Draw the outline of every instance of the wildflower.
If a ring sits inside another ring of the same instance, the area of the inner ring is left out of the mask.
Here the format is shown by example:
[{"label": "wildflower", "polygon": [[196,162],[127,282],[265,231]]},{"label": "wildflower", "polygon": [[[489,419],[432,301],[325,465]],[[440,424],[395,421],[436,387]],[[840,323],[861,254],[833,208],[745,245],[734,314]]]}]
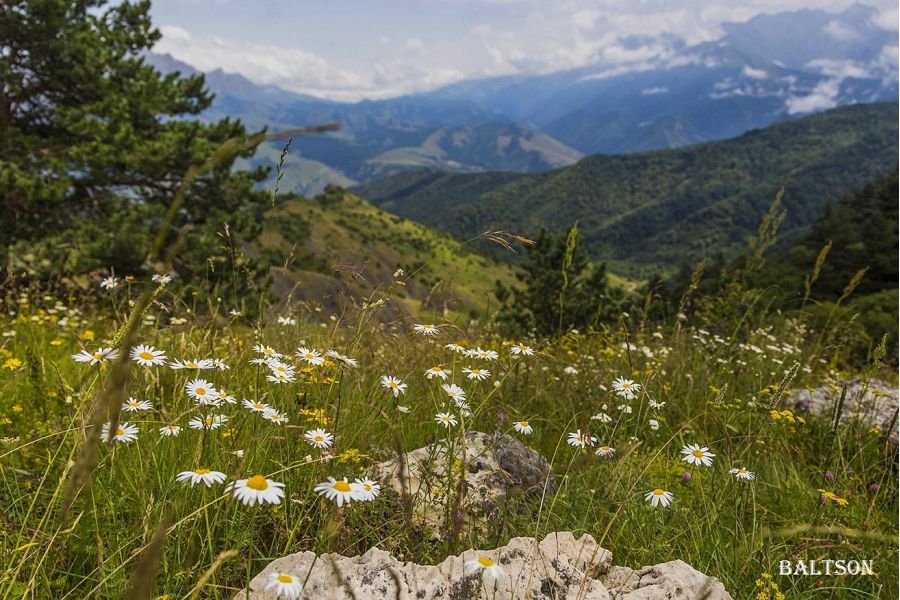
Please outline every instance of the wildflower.
[{"label": "wildflower", "polygon": [[111,290],[117,287],[118,283],[119,283],[118,279],[114,276],[109,276],[102,279],[100,285],[100,287],[107,290]]},{"label": "wildflower", "polygon": [[398,411],[404,414],[408,414],[410,411],[410,407],[403,405],[397,405],[397,407],[396,407]]},{"label": "wildflower", "polygon": [[93,365],[117,358],[119,354],[118,350],[114,348],[101,348],[89,353],[87,350],[83,350],[76,354],[72,354],[72,359],[77,362],[86,362]]},{"label": "wildflower", "polygon": [[199,468],[191,471],[186,471],[179,473],[176,477],[176,481],[181,482],[190,482],[192,487],[198,483],[202,483],[209,487],[214,483],[223,484],[226,478],[224,473],[203,468]]},{"label": "wildflower", "polygon": [[583,448],[594,445],[597,441],[596,437],[589,434],[589,432],[582,432],[580,429],[575,432],[570,432],[568,435],[568,444],[574,447],[578,447]]},{"label": "wildflower", "polygon": [[380,485],[367,477],[361,479],[357,478],[351,486],[356,488],[357,501],[374,501],[380,493]]},{"label": "wildflower", "polygon": [[612,418],[608,414],[604,412],[600,412],[592,416],[590,420],[597,420],[603,423],[608,423],[612,421]]},{"label": "wildflower", "polygon": [[618,405],[618,410],[623,412],[623,414],[632,414],[633,412],[633,408],[628,405],[624,404],[619,406]]},{"label": "wildflower", "polygon": [[710,452],[708,447],[701,447],[696,444],[685,445],[681,450],[682,455],[683,454],[682,460],[693,465],[710,467],[713,461],[714,454]]},{"label": "wildflower", "polygon": [[849,502],[847,499],[839,497],[834,493],[823,489],[816,490],[820,493],[820,500],[823,504],[826,501],[830,501],[839,505],[840,506],[847,506]]},{"label": "wildflower", "polygon": [[601,457],[608,458],[612,458],[615,454],[615,450],[613,447],[606,445],[599,447],[595,452],[595,454]]},{"label": "wildflower", "polygon": [[253,401],[244,399],[242,405],[246,408],[253,412],[264,413],[273,409],[270,405],[262,402],[258,400]]},{"label": "wildflower", "polygon": [[165,352],[148,345],[141,344],[131,349],[130,354],[131,359],[140,365],[146,367],[150,367],[165,364],[167,360]]},{"label": "wildflower", "polygon": [[151,281],[162,285],[166,285],[172,281],[172,277],[167,274],[155,274],[151,277]]},{"label": "wildflower", "polygon": [[434,419],[437,423],[442,424],[447,428],[452,426],[456,426],[458,423],[457,419],[450,413],[440,412],[435,415]]},{"label": "wildflower", "polygon": [[152,410],[154,407],[152,403],[148,401],[138,400],[132,397],[129,397],[128,401],[124,402],[121,407],[122,410],[126,412],[137,412],[145,410]]},{"label": "wildflower", "polygon": [[527,420],[523,420],[514,423],[513,426],[516,432],[526,435],[530,435],[533,433],[533,429]]},{"label": "wildflower", "polygon": [[277,324],[284,326],[292,326],[296,325],[296,319],[289,317],[278,316],[277,319]]},{"label": "wildflower", "polygon": [[295,575],[279,572],[274,572],[269,574],[265,590],[266,592],[270,592],[277,598],[283,597],[290,599],[295,599],[300,598],[303,590],[303,585],[301,579]]},{"label": "wildflower", "polygon": [[327,448],[331,446],[334,438],[333,434],[327,432],[323,429],[319,428],[307,431],[304,435],[304,439],[311,445],[317,448]]},{"label": "wildflower", "polygon": [[282,375],[291,377],[292,380],[295,373],[295,369],[294,367],[279,360],[270,358],[265,364],[274,375]]},{"label": "wildflower", "polygon": [[218,358],[214,358],[212,361],[212,367],[220,371],[224,371],[230,369],[230,366],[222,359]]},{"label": "wildflower", "polygon": [[618,377],[613,383],[613,387],[618,396],[628,399],[633,399],[636,393],[640,391],[641,385],[629,379]]},{"label": "wildflower", "polygon": [[422,335],[429,336],[435,336],[439,333],[439,329],[436,325],[432,324],[415,324],[414,329],[415,333]]},{"label": "wildflower", "polygon": [[218,403],[217,391],[209,381],[197,378],[190,381],[185,384],[186,393],[190,396],[195,399],[202,405]]},{"label": "wildflower", "polygon": [[180,433],[182,429],[181,427],[175,424],[168,424],[159,428],[160,435],[168,437],[177,437]]},{"label": "wildflower", "polygon": [[198,359],[181,361],[177,359],[169,362],[169,367],[174,370],[181,370],[185,369],[190,370],[197,370],[212,369],[215,365],[213,359]]},{"label": "wildflower", "polygon": [[490,371],[486,369],[478,369],[464,368],[462,373],[465,373],[469,379],[473,380],[482,381],[490,377]]},{"label": "wildflower", "polygon": [[735,476],[736,479],[743,480],[751,481],[755,479],[755,473],[751,472],[744,467],[739,468],[733,468],[729,470],[729,473]]},{"label": "wildflower", "polygon": [[228,420],[227,416],[223,415],[216,415],[210,414],[210,415],[194,417],[190,420],[188,424],[191,429],[206,429],[210,430],[219,428],[221,425],[225,424]]},{"label": "wildflower", "polygon": [[522,344],[515,344],[510,347],[510,351],[512,355],[533,356],[535,351],[530,347],[526,345]]},{"label": "wildflower", "polygon": [[579,373],[578,369],[573,366],[567,366],[563,369],[563,373],[567,375],[575,375],[579,374]]},{"label": "wildflower", "polygon": [[663,508],[668,507],[674,498],[673,494],[660,488],[657,488],[652,491],[647,493],[645,496],[645,500],[651,503],[652,507],[656,507],[662,505]]},{"label": "wildflower", "polygon": [[326,355],[343,363],[348,366],[353,367],[358,366],[358,361],[345,355],[339,353],[333,350],[327,350]]},{"label": "wildflower", "polygon": [[278,425],[284,424],[288,422],[288,418],[286,414],[279,411],[276,409],[272,408],[268,410],[263,412],[262,415],[263,418]]},{"label": "wildflower", "polygon": [[481,572],[482,578],[495,580],[499,579],[506,574],[496,561],[487,556],[481,555],[476,558],[465,562],[466,571],[470,574]]},{"label": "wildflower", "polygon": [[655,431],[659,430],[660,426],[660,424],[658,420],[654,419],[649,419],[648,424],[651,430]]},{"label": "wildflower", "polygon": [[296,377],[293,371],[288,373],[276,373],[270,374],[266,376],[266,380],[270,382],[279,384],[288,383],[294,382]]},{"label": "wildflower", "polygon": [[216,390],[216,399],[220,405],[222,403],[232,404],[236,404],[238,402],[234,396],[230,395],[224,390]]},{"label": "wildflower", "polygon": [[447,373],[439,366],[429,368],[424,374],[426,378],[430,380],[436,377],[446,381],[448,377]]},{"label": "wildflower", "polygon": [[273,348],[269,346],[261,344],[256,344],[253,348],[254,351],[263,355],[268,358],[279,359],[283,357],[283,354],[279,353]]},{"label": "wildflower", "polygon": [[453,352],[462,354],[467,352],[466,348],[459,344],[453,343],[449,343],[445,345],[445,348]]},{"label": "wildflower", "polygon": [[339,508],[344,504],[358,499],[357,493],[351,484],[347,482],[347,479],[337,480],[333,477],[328,477],[326,482],[318,483],[313,490],[320,495],[324,495],[328,501],[334,501]]},{"label": "wildflower", "polygon": [[312,366],[320,366],[324,364],[325,360],[321,355],[321,353],[317,350],[304,347],[300,347],[296,352],[297,356]]},{"label": "wildflower", "polygon": [[407,384],[403,383],[399,378],[392,376],[386,375],[381,377],[381,385],[396,398],[401,394],[406,392]]},{"label": "wildflower", "polygon": [[648,403],[649,407],[652,409],[658,410],[663,408],[664,407],[666,403],[665,401],[659,402],[649,398]]},{"label": "wildflower", "polygon": [[233,496],[246,505],[253,506],[257,503],[263,504],[267,503],[272,504],[280,504],[281,500],[284,496],[283,483],[277,482],[267,478],[262,475],[256,475],[246,479],[238,480],[229,484],[225,491],[233,491]]},{"label": "wildflower", "polygon": [[490,350],[485,350],[479,347],[471,351],[471,357],[483,360],[490,360],[492,361],[498,359],[499,355],[496,351]]},{"label": "wildflower", "polygon": [[110,441],[111,422],[107,422],[102,426],[101,433],[101,439],[105,441],[120,442],[129,443],[136,440],[138,431],[137,427],[127,422],[123,422],[119,423],[111,440]]},{"label": "wildflower", "polygon": [[442,388],[448,396],[451,399],[455,402],[462,401],[466,401],[466,392],[462,388],[455,384],[443,384]]}]

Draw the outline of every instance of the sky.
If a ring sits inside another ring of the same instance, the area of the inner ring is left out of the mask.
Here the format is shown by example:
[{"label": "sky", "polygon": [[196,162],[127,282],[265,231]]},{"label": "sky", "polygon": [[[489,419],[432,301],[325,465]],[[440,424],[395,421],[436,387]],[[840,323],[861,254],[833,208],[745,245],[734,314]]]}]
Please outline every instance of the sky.
[{"label": "sky", "polygon": [[[153,48],[207,72],[217,68],[241,74],[256,83],[277,85],[288,90],[338,100],[376,99],[429,90],[464,79],[506,75],[546,73],[594,64],[623,65],[666,54],[678,40],[690,45],[720,38],[723,22],[744,21],[758,14],[810,8],[839,12],[854,3],[849,0],[511,0],[154,0],[151,13],[164,38]],[[886,29],[897,29],[898,9],[897,0],[868,0],[864,3],[879,9],[877,24]]]}]

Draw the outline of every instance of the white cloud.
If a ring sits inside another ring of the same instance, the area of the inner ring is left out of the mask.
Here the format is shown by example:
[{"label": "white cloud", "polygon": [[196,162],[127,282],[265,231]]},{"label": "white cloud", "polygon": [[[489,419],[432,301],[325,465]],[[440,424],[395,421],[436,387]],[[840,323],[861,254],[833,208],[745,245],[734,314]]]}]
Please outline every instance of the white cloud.
[{"label": "white cloud", "polygon": [[860,34],[855,30],[837,20],[831,20],[823,29],[824,32],[837,41],[848,42],[860,39]]},{"label": "white cloud", "polygon": [[768,78],[768,72],[764,69],[759,69],[748,66],[744,66],[742,73],[746,77],[760,80]]},{"label": "white cloud", "polygon": [[805,67],[809,69],[816,70],[829,77],[841,80],[847,78],[869,78],[873,76],[865,66],[855,61],[849,60],[817,59],[807,63]]},{"label": "white cloud", "polygon": [[793,96],[787,99],[786,104],[787,112],[792,115],[824,110],[834,108],[838,105],[837,98],[840,91],[841,81],[837,79],[827,79],[818,83],[809,95],[801,96]]},{"label": "white cloud", "polygon": [[669,88],[664,86],[656,86],[647,88],[641,90],[641,95],[653,95],[664,94],[669,92]]}]

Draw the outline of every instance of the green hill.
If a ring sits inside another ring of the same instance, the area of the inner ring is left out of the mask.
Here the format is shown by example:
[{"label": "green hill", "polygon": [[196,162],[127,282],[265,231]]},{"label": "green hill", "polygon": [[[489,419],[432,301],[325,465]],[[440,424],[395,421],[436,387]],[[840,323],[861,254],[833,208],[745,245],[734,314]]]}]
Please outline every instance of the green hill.
[{"label": "green hill", "polygon": [[313,199],[291,197],[279,201],[277,207],[266,214],[263,233],[257,241],[255,250],[273,265],[273,290],[280,297],[339,306],[348,295],[358,300],[367,298],[376,290],[384,291],[392,284],[394,272],[401,267],[407,275],[416,274],[391,294],[403,309],[414,314],[424,310],[448,314],[480,314],[487,308],[496,280],[510,285],[514,280],[511,267],[475,252],[449,237],[407,219],[386,213],[362,199],[337,188],[329,188],[325,193]]},{"label": "green hill", "polygon": [[784,241],[798,240],[807,226],[824,213],[826,205],[897,166],[898,109],[895,103],[850,106],[752,131],[734,139],[669,150],[617,156],[591,156],[572,166],[537,174],[486,173],[482,174],[402,173],[355,188],[354,192],[387,210],[465,238],[489,229],[500,229],[531,236],[542,227],[559,232],[577,220],[591,257],[609,261],[615,270],[635,276],[656,272],[669,273],[682,263],[694,263],[704,256],[718,253],[735,254],[742,250],[780,187],[785,187],[783,205],[789,212],[779,234]]}]

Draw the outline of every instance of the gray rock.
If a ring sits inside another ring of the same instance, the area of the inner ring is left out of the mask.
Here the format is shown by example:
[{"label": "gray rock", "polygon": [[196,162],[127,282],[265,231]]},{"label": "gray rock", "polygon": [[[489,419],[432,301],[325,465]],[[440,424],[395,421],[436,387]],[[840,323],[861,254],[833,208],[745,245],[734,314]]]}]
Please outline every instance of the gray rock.
[{"label": "gray rock", "polygon": [[[796,408],[808,411],[812,414],[832,416],[835,406],[841,395],[842,387],[847,385],[847,392],[840,420],[840,424],[848,424],[854,421],[865,427],[876,426],[886,430],[898,408],[898,389],[878,380],[871,380],[868,385],[859,377],[821,386],[812,390],[804,388],[793,389],[790,398]],[[889,435],[895,447],[898,439],[896,423]]]},{"label": "gray rock", "polygon": [[718,579],[703,574],[681,560],[677,560],[635,570],[622,567],[613,567],[602,580],[608,589],[613,600],[733,600]]},{"label": "gray rock", "polygon": [[403,458],[387,461],[374,466],[371,475],[409,500],[413,507],[413,516],[419,524],[429,526],[435,538],[448,527],[445,518],[446,496],[455,497],[461,473],[454,476],[449,467],[453,465],[462,466],[464,455],[465,475],[464,498],[461,504],[463,515],[461,533],[493,515],[500,509],[511,510],[517,508],[511,496],[540,496],[545,491],[549,494],[554,491],[554,480],[547,460],[515,438],[502,434],[489,435],[481,432],[468,432],[465,437],[465,454],[460,446],[451,450],[443,442],[424,447],[405,454]]}]

